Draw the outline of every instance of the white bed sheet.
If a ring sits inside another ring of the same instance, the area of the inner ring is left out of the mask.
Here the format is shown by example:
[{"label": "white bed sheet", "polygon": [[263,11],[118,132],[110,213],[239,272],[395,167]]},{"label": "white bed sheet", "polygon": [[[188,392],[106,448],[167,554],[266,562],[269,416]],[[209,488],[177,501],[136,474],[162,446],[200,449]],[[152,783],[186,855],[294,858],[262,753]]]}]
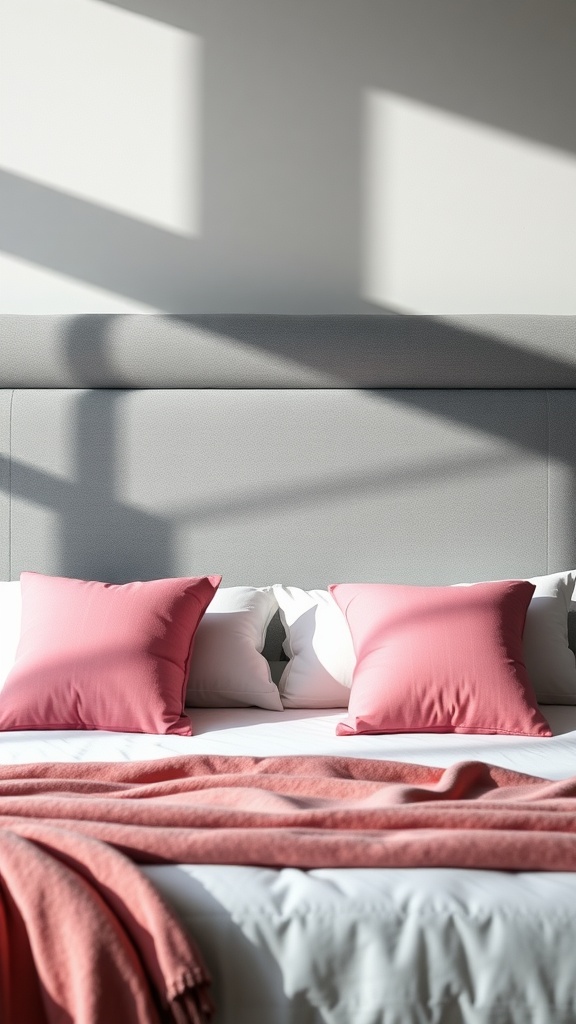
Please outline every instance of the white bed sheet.
[{"label": "white bed sheet", "polygon": [[42,761],[127,761],[155,759],[182,754],[240,754],[258,756],[306,754],[324,754],[387,759],[442,766],[469,759],[483,760],[508,768],[553,779],[576,775],[576,706],[547,706],[542,708],[554,733],[551,738],[441,734],[405,734],[335,737],[336,723],[346,717],[343,710],[287,710],[279,713],[254,708],[240,709],[188,709],[195,735],[190,737],[85,731],[14,732],[0,733],[0,763],[28,763]]},{"label": "white bed sheet", "polygon": [[[516,873],[441,869],[327,869],[310,871],[210,865],[146,867],[145,872],[176,907],[203,949],[213,975],[218,1009],[216,1024],[574,1024],[576,1017],[574,974],[576,935],[576,874]],[[191,711],[196,735],[189,738],[77,732],[5,733],[0,736],[1,763],[92,760],[97,761],[154,759],[185,753],[252,754],[342,754],[361,757],[379,757],[441,766],[473,758],[554,779],[576,774],[576,707],[545,707],[554,735],[551,739],[436,735],[336,737],[334,729],[343,712],[200,709]]]}]

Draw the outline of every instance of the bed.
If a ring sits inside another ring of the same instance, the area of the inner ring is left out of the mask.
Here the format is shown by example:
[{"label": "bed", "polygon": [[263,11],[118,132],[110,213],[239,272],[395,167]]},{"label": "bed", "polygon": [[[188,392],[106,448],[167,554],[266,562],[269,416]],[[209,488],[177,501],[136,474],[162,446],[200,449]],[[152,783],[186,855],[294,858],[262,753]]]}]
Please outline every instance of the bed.
[{"label": "bed", "polygon": [[[225,587],[288,585],[311,591],[335,583],[443,585],[532,578],[576,567],[574,418],[576,411],[576,319],[567,317],[464,317],[454,324],[428,317],[98,316],[2,318],[0,416],[0,564],[2,579],[16,581],[22,571],[113,583],[222,572]],[[457,868],[279,868],[207,864],[143,867],[197,940],[213,975],[218,1024],[567,1024],[576,1020],[576,991],[573,984],[576,874],[564,871],[494,871]],[[481,761],[555,781],[576,775],[576,693],[572,702],[543,706],[552,737],[426,733],[336,736],[346,708],[189,707],[194,736],[63,729],[6,731],[0,735],[0,763],[5,764],[152,761],[184,754],[268,756],[322,754],[446,767],[461,761]],[[277,683],[286,668],[282,623],[276,613],[268,626],[264,652]]]}]

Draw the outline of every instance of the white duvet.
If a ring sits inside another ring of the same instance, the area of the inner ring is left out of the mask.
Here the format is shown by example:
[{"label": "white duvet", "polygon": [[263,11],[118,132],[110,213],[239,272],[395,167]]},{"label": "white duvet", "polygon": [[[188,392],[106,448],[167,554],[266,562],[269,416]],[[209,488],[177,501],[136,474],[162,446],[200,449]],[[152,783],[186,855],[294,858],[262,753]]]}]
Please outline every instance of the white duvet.
[{"label": "white duvet", "polygon": [[[444,869],[329,869],[309,871],[202,865],[149,867],[145,870],[190,925],[213,972],[219,1024],[544,1024],[576,1024],[576,874],[514,873]],[[552,779],[576,775],[576,707],[545,707],[545,712],[555,734],[551,739],[486,736],[423,735],[335,737],[335,725],[345,712],[230,710],[191,710],[196,735],[191,738],[86,732],[8,733],[0,734],[1,763],[90,760],[101,761],[161,758],[180,753],[252,754],[336,754],[393,759],[443,766],[462,760],[478,759]]]}]

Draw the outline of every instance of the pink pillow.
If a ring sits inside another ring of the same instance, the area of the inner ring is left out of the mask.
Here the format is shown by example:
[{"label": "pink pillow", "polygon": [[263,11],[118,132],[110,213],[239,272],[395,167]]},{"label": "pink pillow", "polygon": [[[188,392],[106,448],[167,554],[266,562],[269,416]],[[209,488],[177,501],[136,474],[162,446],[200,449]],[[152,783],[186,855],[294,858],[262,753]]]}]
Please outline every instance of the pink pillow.
[{"label": "pink pillow", "polygon": [[27,572],[21,574],[22,606],[21,635],[15,661],[0,695],[0,730],[96,729],[127,732],[191,734],[190,720],[183,713],[186,681],[194,633],[220,582],[221,576],[164,579],[120,585],[48,576]]},{"label": "pink pillow", "polygon": [[420,732],[443,732],[551,736],[549,726],[540,712],[523,660],[522,636],[527,608],[535,588],[527,581],[501,581],[461,587],[428,587],[376,584],[339,584],[329,588],[349,624],[357,657],[347,719],[337,726],[337,734]]}]

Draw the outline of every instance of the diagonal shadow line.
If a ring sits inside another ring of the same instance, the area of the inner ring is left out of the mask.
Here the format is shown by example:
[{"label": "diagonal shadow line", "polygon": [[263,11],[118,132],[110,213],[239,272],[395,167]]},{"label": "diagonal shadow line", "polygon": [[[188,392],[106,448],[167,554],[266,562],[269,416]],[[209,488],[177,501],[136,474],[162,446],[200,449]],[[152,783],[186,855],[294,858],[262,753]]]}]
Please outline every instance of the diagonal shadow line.
[{"label": "diagonal shadow line", "polygon": [[[363,49],[360,59],[352,46],[350,54],[351,89],[357,85],[358,75],[354,61],[362,60],[361,71],[369,80],[365,85],[392,91],[415,101],[433,105],[435,109],[447,111],[474,124],[481,125],[570,154],[576,153],[576,144],[572,116],[541,119],[537,130],[534,124],[534,113],[530,118],[522,117],[522,107],[512,116],[502,103],[497,104],[492,97],[489,111],[485,110],[486,98],[480,98],[476,92],[473,102],[464,90],[452,87],[448,94],[439,80],[434,95],[424,89],[421,81],[417,86],[411,81],[412,75],[407,76],[405,59],[399,67],[390,67],[390,61],[378,51],[376,59]],[[194,12],[190,8],[190,0],[98,0],[108,4],[190,32],[205,32],[199,26],[206,13],[196,0]],[[406,4],[406,10],[396,12],[390,20],[391,28],[401,40],[407,33],[414,35],[414,13]],[[495,33],[488,36],[490,43],[502,29],[502,14],[497,5],[493,5],[493,11],[485,10],[484,15],[488,24],[492,18]],[[576,20],[570,6],[566,6],[564,13],[566,19],[571,17],[573,36],[576,40]],[[564,60],[568,68],[570,33],[565,31],[562,42],[566,49]],[[528,57],[523,55],[523,68],[526,74],[534,70],[528,63]],[[562,92],[558,86],[559,103],[562,96],[569,95],[569,88]],[[508,64],[514,68],[513,54],[507,53]],[[432,47],[429,58],[431,67],[436,58]],[[491,62],[487,59],[482,67],[482,75]],[[468,34],[460,24],[460,32],[464,34],[469,45]],[[521,38],[518,42],[518,55],[523,51]],[[455,19],[451,17],[451,29],[455,29]],[[427,26],[422,22],[420,31],[425,32]],[[440,12],[436,12],[434,18],[437,25]],[[539,68],[540,74],[545,75],[545,71]]]},{"label": "diagonal shadow line", "polygon": [[[455,343],[460,354],[463,342],[476,351],[481,340],[479,334],[471,334],[426,317],[391,317],[229,316],[208,315],[203,317],[153,316],[154,323],[163,321],[220,327],[223,320],[229,329],[235,324],[234,340],[255,344],[260,354],[264,342],[276,357],[286,351],[288,341],[298,343],[297,352],[290,346],[290,356],[301,367],[304,358],[319,371],[324,364],[325,342],[337,339],[340,345],[335,359],[332,346],[330,375],[336,372],[339,386],[356,386],[354,381],[344,379],[344,368],[348,376],[357,372],[358,364],[349,344],[349,324],[361,324],[369,333],[362,340],[370,339],[374,345],[371,355],[381,363],[381,328],[389,330],[394,340],[394,351],[385,355],[386,374],[396,365],[400,370],[406,368],[406,344],[421,345],[422,338],[413,333],[417,326],[425,332],[438,370],[438,342],[445,343],[444,360],[449,368],[453,365]],[[107,375],[113,373],[114,358],[107,344],[107,328],[127,317],[97,315],[72,317],[66,336],[66,362],[73,370],[73,385],[85,386],[86,370],[91,375],[104,369]],[[369,471],[298,487],[298,500],[312,502],[358,488],[391,487],[430,476],[430,462],[399,467],[391,471],[388,466],[375,467]],[[483,335],[481,345],[491,345],[488,356],[497,354],[499,358],[498,372],[517,373],[519,357],[526,372],[540,380],[543,375],[565,375],[566,361],[536,354],[528,363],[522,350],[511,351],[512,365],[502,367],[502,352],[509,356],[508,348]],[[549,442],[546,430],[527,432],[524,423],[494,417],[488,426],[496,436],[503,437],[520,448],[547,457]],[[436,415],[440,412],[435,394],[426,390],[387,389],[384,393],[367,388],[367,393],[377,399],[383,396],[410,403]],[[259,493],[257,502],[252,502],[248,496],[228,497],[227,506],[239,512],[256,509],[262,500],[269,507],[284,507],[294,493],[293,483],[268,494]],[[458,403],[458,420],[486,432],[486,416],[476,400],[476,393],[471,393],[467,401]],[[169,515],[174,520],[196,516],[200,519],[222,514],[216,502],[196,506],[192,512],[172,510]],[[448,477],[463,467],[452,459],[441,459],[434,463],[431,475]],[[326,332],[321,338],[320,353],[309,343],[311,328],[316,333],[320,324]],[[151,317],[128,316],[128,322],[136,328],[143,318],[150,322]],[[494,459],[475,460],[474,467],[494,465]],[[198,374],[193,366],[190,383],[198,385]],[[431,367],[423,366],[424,378],[431,374]],[[576,386],[576,352],[572,374]],[[454,394],[446,404],[452,411]],[[161,356],[169,361],[169,354],[164,348]],[[92,341],[88,346],[86,328]],[[373,372],[369,358],[368,374]],[[182,370],[179,357],[178,374]],[[286,333],[277,330],[280,324]]]},{"label": "diagonal shadow line", "polygon": [[[326,479],[259,490],[258,495],[233,493],[180,509],[168,508],[163,515],[151,515],[119,501],[115,496],[114,480],[116,459],[117,405],[126,392],[116,389],[99,389],[79,396],[76,419],[76,455],[77,477],[74,483],[59,480],[28,465],[16,462],[12,464],[15,493],[31,501],[54,508],[61,515],[62,555],[68,569],[78,575],[78,565],[86,558],[81,537],[77,553],[71,539],[78,534],[78,519],[84,531],[90,524],[90,532],[101,540],[103,550],[109,547],[110,531],[116,534],[114,547],[132,546],[135,537],[154,534],[150,550],[155,551],[158,563],[165,565],[172,562],[171,531],[178,525],[251,514],[263,510],[268,514],[291,507],[314,504],[350,493],[378,493],[401,486],[419,486],[426,479],[450,478],[466,469],[482,473],[507,462],[501,455],[462,460],[452,458],[422,461],[401,466],[377,465],[359,473],[332,476]],[[70,385],[80,387],[85,385],[86,370],[113,373],[106,347],[106,327],[118,317],[99,316],[66,318],[70,327],[65,336],[67,365],[71,376]],[[429,393],[387,391],[385,396],[419,400]],[[526,438],[521,429],[513,436],[517,445],[526,447]],[[369,396],[380,397],[379,392],[369,391]],[[537,450],[541,453],[546,445],[544,440]],[[438,414],[437,405],[430,410]],[[90,326],[89,339],[85,327]],[[485,428],[485,418],[479,425]]]},{"label": "diagonal shadow line", "polygon": [[[0,183],[6,191],[7,201],[2,226],[5,250],[43,266],[162,309],[180,308],[184,294],[194,306],[202,302],[202,285],[195,281],[194,270],[198,269],[199,252],[196,243],[91,203],[6,172],[0,172]],[[197,2],[193,13],[189,3],[180,0],[97,0],[196,33],[197,21],[205,9]],[[399,93],[408,95],[410,91],[405,84]],[[53,240],[57,235],[59,252],[55,252]],[[526,127],[519,135],[526,137]],[[457,111],[465,117],[467,111]],[[479,120],[476,113],[471,120]]]},{"label": "diagonal shadow line", "polygon": [[[480,314],[474,317],[475,324],[486,324],[484,329],[453,324],[439,316],[403,314],[392,311],[382,315],[165,314],[161,317],[169,324],[177,322],[190,332],[191,349],[205,335],[221,336],[281,360],[315,371],[315,378],[302,374],[300,387],[413,388],[535,388],[576,388],[576,317],[525,316]],[[541,323],[549,334],[554,321],[568,326],[569,338],[560,357],[530,349],[529,333],[537,335],[533,325]],[[525,330],[526,341],[506,342],[504,335],[513,322]],[[325,365],[328,352],[330,363]]]},{"label": "diagonal shadow line", "polygon": [[65,213],[65,206],[70,205],[69,214],[76,216],[84,214],[87,226],[95,227],[98,223],[97,217],[109,218],[109,225],[115,224],[138,242],[148,241],[160,245],[164,239],[167,243],[181,243],[184,249],[191,238],[180,233],[147,221],[129,213],[114,209],[90,199],[70,193],[17,173],[0,168],[0,183],[6,192],[8,203],[13,199],[28,200],[34,201],[34,192],[45,201],[62,202],[62,207],[56,212]]},{"label": "diagonal shadow line", "polygon": [[178,294],[186,286],[195,300],[189,262],[197,256],[198,240],[185,237],[75,196],[0,169],[0,191],[3,197],[0,227],[0,249],[54,271],[162,309],[166,307],[169,297],[158,269],[170,267],[171,290]]},{"label": "diagonal shadow line", "polygon": [[[34,504],[53,509],[64,515],[70,509],[89,508],[94,496],[87,490],[82,492],[82,481],[65,479],[18,460],[9,460],[7,456],[0,455],[0,472],[10,467],[12,475],[11,496],[17,498],[23,498]],[[105,498],[105,505],[115,506],[120,517],[124,516],[129,517],[137,512],[144,520],[160,524],[166,522],[163,518],[139,509],[109,494]],[[93,463],[86,463],[86,476],[90,475],[93,489],[97,489],[102,478],[101,467],[95,467]]]},{"label": "diagonal shadow line", "polygon": [[[363,70],[368,77],[367,87],[388,92],[461,119],[471,126],[503,134],[511,141],[529,142],[540,150],[573,157],[576,152],[576,140],[570,96],[575,86],[573,53],[576,40],[576,12],[573,5],[563,4],[561,28],[555,35],[537,31],[537,21],[524,20],[518,32],[502,20],[502,4],[484,3],[476,28],[492,28],[491,35],[482,37],[482,31],[473,42],[470,32],[475,19],[471,6],[451,3],[431,5],[422,0],[418,3],[400,5],[396,24],[397,54],[388,49],[386,61],[380,59],[379,53],[365,59]],[[421,7],[416,34],[409,13],[411,5]],[[438,73],[437,61],[443,58],[452,74]],[[534,82],[539,82],[540,88],[531,95]],[[419,65],[410,64],[410,52]],[[542,5],[543,26],[547,13]],[[508,47],[497,44],[506,38]]]},{"label": "diagonal shadow line", "polygon": [[[345,495],[362,493],[363,498],[371,493],[378,494],[398,488],[420,487],[427,480],[431,483],[456,476],[484,474],[496,469],[500,470],[517,463],[512,455],[508,458],[498,455],[472,457],[467,453],[465,458],[420,460],[390,468],[389,464],[375,465],[362,472],[331,475],[325,478],[293,484],[281,484],[238,492],[220,493],[211,500],[166,507],[162,515],[148,513],[115,497],[110,485],[111,477],[106,481],[108,492],[99,503],[98,515],[105,508],[115,508],[115,521],[125,517],[135,529],[139,518],[150,527],[156,526],[168,529],[187,524],[220,521],[260,512],[263,517],[292,508],[297,509],[325,502],[330,503]],[[13,496],[56,511],[66,519],[69,511],[89,510],[93,503],[93,490],[99,490],[103,475],[101,466],[95,465],[93,459],[86,458],[84,476],[87,481],[62,479],[19,460],[12,460]],[[5,456],[0,455],[0,474],[9,461]],[[107,542],[110,542],[109,524],[104,524]],[[79,420],[85,415],[85,407],[81,406]]]},{"label": "diagonal shadow line", "polygon": [[45,507],[56,509],[62,508],[67,503],[73,501],[75,488],[74,483],[26,463],[0,455],[0,469],[6,471],[10,467],[14,475],[18,478],[13,484],[11,491],[13,497],[23,497]]},{"label": "diagonal shadow line", "polygon": [[[576,317],[489,315],[471,317],[468,324],[452,324],[437,316],[396,314],[378,315],[170,314],[106,314],[65,315],[0,315],[0,330],[3,334],[3,386],[117,388],[351,388],[371,390],[394,389],[568,389],[576,387]],[[547,342],[553,350],[547,353],[538,349]],[[73,370],[70,355],[70,345],[74,347]]]},{"label": "diagonal shadow line", "polygon": [[[566,462],[566,447],[564,439],[548,435],[546,431],[527,431],[525,422],[515,418],[498,418],[489,423],[472,394],[479,389],[514,390],[570,389],[576,387],[576,317],[564,318],[574,336],[571,359],[552,356],[500,340],[489,333],[450,324],[438,317],[417,315],[299,317],[295,316],[180,316],[175,314],[170,319],[178,320],[188,328],[203,331],[210,329],[272,356],[276,359],[284,357],[303,369],[301,386],[358,388],[377,399],[381,390],[382,397],[451,419],[485,433],[489,431],[524,449]],[[470,389],[469,399],[457,403],[448,400],[440,410],[434,392],[440,389],[453,390]],[[491,317],[486,314],[485,322],[510,326],[511,316]],[[306,369],[315,370],[316,378],[306,381]],[[330,368],[326,369],[326,354],[330,352]],[[551,317],[543,317],[541,322],[550,324]],[[540,318],[520,318],[529,323]]]},{"label": "diagonal shadow line", "polygon": [[[445,367],[453,367],[455,343],[462,357],[462,342],[476,350],[480,339],[479,333],[452,327],[438,318],[388,317],[227,317],[184,317],[184,323],[232,322],[237,326],[233,336],[238,340],[240,323],[249,334],[241,340],[253,343],[257,323],[266,339],[274,338],[278,347],[278,332],[269,330],[271,320],[284,326],[291,342],[296,335],[300,344],[298,359],[302,366],[304,351],[309,362],[313,353],[317,370],[324,362],[321,344],[319,355],[310,344],[301,345],[310,328],[323,324],[334,340],[335,327],[344,332],[337,337],[345,342],[346,368],[348,373],[358,365],[350,346],[350,323],[362,324],[377,347],[373,352],[382,366],[382,328],[386,329],[385,337],[393,339],[396,365],[406,366],[406,343],[414,338],[414,327],[423,329],[431,347],[434,364],[438,367],[438,344],[442,342]],[[452,477],[470,465],[452,457],[405,467],[377,467],[366,472],[289,488],[275,487],[267,493],[260,491],[257,502],[248,495],[230,495],[188,508],[167,510],[163,518],[173,531],[184,523],[226,519],[231,515],[249,515],[259,511],[285,509],[288,502],[295,508],[333,498],[334,493],[376,492],[401,486],[418,486],[425,478]],[[65,358],[75,386],[84,385],[86,370],[107,376],[114,373],[114,356],[109,344],[110,326],[120,321],[136,327],[144,320],[149,323],[181,323],[183,317],[97,316],[93,317],[71,317],[65,332]],[[527,361],[525,352],[519,347],[509,353],[509,347],[485,334],[481,336],[482,346],[491,346],[488,355],[495,359],[498,372],[517,373],[520,363],[524,372],[540,381],[544,375],[565,380],[566,371],[571,369],[576,383],[576,352],[573,366],[564,360],[535,354]],[[521,418],[494,415],[488,426],[494,435],[513,442],[520,450],[535,452],[549,460],[551,453],[565,459],[565,447],[551,447],[549,430],[526,430]],[[471,394],[469,403],[459,402],[456,418],[451,394],[449,405],[453,418],[486,433],[487,419]],[[400,390],[387,390],[386,397],[415,403],[435,415],[439,412],[437,405],[430,407],[435,395],[428,390]],[[507,461],[500,455],[497,459],[482,457],[473,459],[474,470],[482,472]],[[159,344],[156,365],[169,361],[169,353]],[[513,365],[503,365],[503,354],[513,355]],[[190,385],[198,386],[197,374],[193,371]],[[304,335],[294,332],[295,325],[305,328]],[[380,392],[369,389],[370,397],[380,398]],[[170,549],[174,538],[161,538]],[[260,333],[257,348],[262,353],[262,337]],[[284,335],[281,354],[287,348]],[[424,367],[425,375],[429,374],[432,367]],[[416,343],[421,347],[422,338],[416,337]],[[87,344],[87,327],[91,343]],[[138,356],[138,346],[132,350]]]},{"label": "diagonal shadow line", "polygon": [[192,33],[198,32],[198,23],[203,14],[204,5],[196,0],[98,0],[98,2],[119,8]]},{"label": "diagonal shadow line", "polygon": [[[475,318],[475,324],[486,324],[486,330],[469,330],[430,316],[376,316],[168,315],[156,316],[97,314],[49,319],[58,326],[58,361],[64,370],[61,385],[93,388],[174,387],[354,388],[364,390],[376,400],[380,389],[385,389],[383,396],[500,436],[520,447],[567,462],[566,440],[556,435],[549,440],[545,430],[527,429],[524,419],[499,416],[489,423],[472,395],[476,389],[576,388],[576,318],[494,317]],[[547,334],[556,320],[565,328],[559,357],[496,339],[492,332],[513,327],[527,338]],[[40,318],[9,318],[13,339],[6,351],[6,366],[10,361],[10,346],[14,349],[14,365],[19,366],[21,351]],[[24,380],[6,379],[6,385],[46,386],[41,369],[27,373]],[[446,398],[443,410],[432,392],[443,389],[460,391],[461,401]],[[35,370],[43,361],[38,347],[44,337],[41,330],[36,335]],[[13,330],[20,325],[23,337]]]},{"label": "diagonal shadow line", "polygon": [[266,488],[260,487],[255,495],[253,487],[240,493],[218,494],[212,500],[166,509],[166,516],[177,526],[205,522],[224,521],[246,516],[263,518],[292,509],[299,510],[306,506],[316,506],[326,503],[330,509],[340,498],[360,495],[363,502],[371,493],[378,496],[402,487],[402,492],[458,477],[482,475],[517,465],[513,457],[505,458],[500,454],[492,456],[440,459],[415,460],[409,464],[395,467],[374,465],[367,471],[336,475],[296,484],[279,484]]},{"label": "diagonal shadow line", "polygon": [[[434,317],[349,317],[183,316],[153,317],[153,323],[184,323],[186,327],[227,329],[225,334],[254,347],[260,352],[287,355],[302,371],[301,387],[308,384],[305,369],[325,372],[326,352],[330,352],[329,386],[359,388],[375,400],[392,400],[512,442],[520,450],[535,452],[550,468],[550,459],[566,465],[571,476],[570,497],[564,496],[570,507],[576,507],[575,458],[563,432],[548,429],[545,387],[576,386],[576,348],[569,347],[574,359],[547,356],[502,342],[487,332],[469,331]],[[534,403],[513,415],[504,415],[501,401],[496,406],[491,420],[486,414],[486,391],[477,392],[495,381],[502,387],[534,385],[541,405],[541,420],[534,421]],[[368,379],[384,367],[386,377],[392,376],[394,387],[383,391],[363,386],[368,366]],[[465,367],[476,387],[462,390],[461,369]],[[423,388],[405,388],[401,385],[413,379],[416,365]],[[451,385],[442,408],[438,402],[438,391],[448,381]],[[354,330],[361,332],[362,364],[354,347]],[[190,368],[189,386],[198,387],[201,383],[197,370]],[[81,337],[89,325],[82,317],[75,319]],[[561,559],[556,540],[547,561]],[[576,329],[576,318],[561,318],[571,331]],[[85,344],[78,348],[81,375]],[[516,318],[516,323],[533,324],[534,318]],[[496,318],[496,323],[510,325],[510,317]],[[107,319],[108,328],[118,322],[118,316]],[[485,323],[495,329],[494,319],[486,316]],[[142,317],[130,317],[127,323],[142,322]],[[178,361],[178,382],[182,386],[181,366]],[[222,378],[218,379],[218,367],[214,386],[222,386]],[[108,348],[108,370],[114,361]],[[414,363],[414,354],[423,355],[419,363]],[[549,326],[552,318],[541,318],[541,322]],[[561,547],[566,547],[563,527]],[[309,342],[321,340],[317,347]]]}]

